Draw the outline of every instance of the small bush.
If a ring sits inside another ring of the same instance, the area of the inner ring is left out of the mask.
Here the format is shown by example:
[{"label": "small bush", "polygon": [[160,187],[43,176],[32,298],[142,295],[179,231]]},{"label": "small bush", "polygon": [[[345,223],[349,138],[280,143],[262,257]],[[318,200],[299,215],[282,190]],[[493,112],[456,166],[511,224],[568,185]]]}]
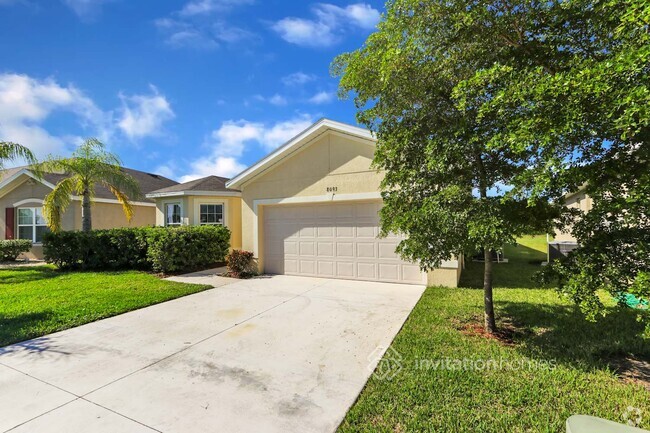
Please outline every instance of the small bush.
[{"label": "small bush", "polygon": [[32,246],[32,242],[28,240],[20,239],[16,239],[14,240],[4,240],[0,241],[0,260],[5,261],[15,261],[21,253],[29,252]]},{"label": "small bush", "polygon": [[227,264],[228,275],[235,278],[248,278],[256,274],[256,270],[253,263],[254,256],[253,252],[242,250],[234,250],[228,255]]},{"label": "small bush", "polygon": [[205,226],[203,227],[188,227],[122,228],[106,230],[96,230],[89,232],[65,232],[49,233],[44,236],[44,252],[45,260],[62,268],[68,268],[89,270],[122,269],[152,270],[158,272],[167,273],[189,271],[209,266],[224,260],[229,247],[230,232],[227,228],[219,226]]}]

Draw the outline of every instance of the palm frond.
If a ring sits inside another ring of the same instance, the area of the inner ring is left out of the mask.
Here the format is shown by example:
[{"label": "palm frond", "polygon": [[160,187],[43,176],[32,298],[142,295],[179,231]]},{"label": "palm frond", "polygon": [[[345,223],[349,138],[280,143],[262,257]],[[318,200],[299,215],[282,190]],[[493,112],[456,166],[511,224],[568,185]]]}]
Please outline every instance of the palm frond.
[{"label": "palm frond", "polygon": [[134,212],[132,203],[130,201],[128,196],[119,190],[114,187],[109,185],[109,188],[119,202],[121,203],[123,211],[128,221],[130,221],[133,217]]},{"label": "palm frond", "polygon": [[61,229],[62,216],[72,200],[72,194],[76,191],[78,184],[78,179],[72,178],[73,177],[61,180],[49,194],[45,198],[43,204],[43,214],[46,219],[48,227],[54,232],[60,231]]},{"label": "palm frond", "polygon": [[4,167],[4,162],[8,160],[24,159],[28,164],[32,164],[36,163],[36,159],[32,152],[26,147],[17,143],[0,141],[0,170]]}]

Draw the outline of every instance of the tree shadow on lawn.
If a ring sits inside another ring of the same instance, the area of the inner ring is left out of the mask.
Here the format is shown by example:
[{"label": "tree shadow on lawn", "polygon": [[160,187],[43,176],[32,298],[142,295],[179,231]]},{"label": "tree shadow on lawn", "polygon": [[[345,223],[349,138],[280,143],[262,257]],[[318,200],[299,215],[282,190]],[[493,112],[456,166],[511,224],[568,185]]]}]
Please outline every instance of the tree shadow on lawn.
[{"label": "tree shadow on lawn", "polygon": [[538,303],[499,301],[497,315],[509,318],[517,329],[525,331],[515,336],[517,351],[532,359],[542,359],[570,365],[585,370],[610,368],[616,361],[630,356],[646,361],[650,361],[650,344],[642,338],[643,324],[637,321],[634,310],[618,307],[611,307],[607,316],[599,318],[597,322],[588,322],[577,307],[572,305],[551,305]]},{"label": "tree shadow on lawn", "polygon": [[[534,275],[542,270],[541,262],[546,260],[546,255],[538,250],[527,247],[521,244],[509,245],[504,248],[505,258],[508,258],[508,263],[493,263],[493,286],[504,288],[537,288],[552,287],[542,285],[534,279]],[[461,275],[459,286],[466,288],[483,288],[483,282],[484,262],[473,262],[471,257],[466,256],[466,266]]]},{"label": "tree shadow on lawn", "polygon": [[17,284],[54,278],[61,275],[63,272],[58,269],[46,266],[40,266],[30,267],[24,266],[26,267],[20,267],[4,269],[0,269],[0,285],[7,284]]},{"label": "tree shadow on lawn", "polygon": [[39,330],[34,329],[35,325],[49,321],[53,316],[52,311],[43,311],[45,312],[19,314],[19,315],[7,317],[0,313],[0,355],[7,353],[19,351],[37,352],[39,353],[54,350],[47,337],[39,337],[44,333]]}]

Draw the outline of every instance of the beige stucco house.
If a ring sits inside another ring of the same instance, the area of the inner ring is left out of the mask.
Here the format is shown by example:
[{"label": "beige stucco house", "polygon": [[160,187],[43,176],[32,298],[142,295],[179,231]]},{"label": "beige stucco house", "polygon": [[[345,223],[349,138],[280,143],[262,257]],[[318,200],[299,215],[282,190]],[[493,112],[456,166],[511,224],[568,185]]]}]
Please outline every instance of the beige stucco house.
[{"label": "beige stucco house", "polygon": [[[27,239],[33,241],[33,248],[26,256],[31,259],[42,259],[42,236],[48,229],[42,211],[43,200],[46,196],[65,175],[61,173],[47,173],[39,180],[27,167],[16,167],[0,172],[0,239]],[[121,227],[152,226],[156,224],[156,206],[153,200],[145,198],[133,202],[134,212],[132,220],[128,221],[123,212],[122,207],[107,188],[99,185],[96,188],[96,197],[92,212],[93,229],[103,229]],[[177,182],[155,174],[124,168],[139,184],[143,194],[165,187],[177,184]],[[62,229],[67,230],[81,230],[81,197],[75,196],[71,205],[62,216]]]},{"label": "beige stucco house", "polygon": [[382,202],[379,188],[383,175],[370,167],[377,142],[369,130],[326,119],[319,121],[261,160],[230,180],[211,177],[151,192],[147,197],[156,200],[158,225],[198,224],[224,224],[232,230],[232,246],[254,252],[260,271],[267,273],[420,284],[457,286],[461,271],[461,260],[451,260],[443,263],[442,268],[423,273],[416,264],[403,261],[394,253],[400,237],[379,238],[379,212]]}]

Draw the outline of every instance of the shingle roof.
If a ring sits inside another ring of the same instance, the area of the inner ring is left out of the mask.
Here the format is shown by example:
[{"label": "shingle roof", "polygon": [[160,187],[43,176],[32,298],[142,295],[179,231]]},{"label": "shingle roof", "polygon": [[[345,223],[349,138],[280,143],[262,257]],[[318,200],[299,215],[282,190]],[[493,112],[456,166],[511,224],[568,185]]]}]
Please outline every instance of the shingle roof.
[{"label": "shingle roof", "polygon": [[206,192],[239,192],[238,190],[230,189],[225,186],[225,183],[230,179],[217,176],[208,176],[206,177],[175,185],[152,191],[151,194],[169,194],[195,191]]},{"label": "shingle roof", "polygon": [[[122,168],[122,170],[130,175],[139,183],[142,195],[137,201],[142,201],[152,202],[154,201],[143,197],[147,194],[158,189],[173,186],[179,183],[175,181],[164,177],[160,175],[144,172],[128,168]],[[101,185],[96,185],[95,192],[96,198],[107,199],[115,199],[115,197],[108,188]],[[56,184],[61,180],[68,176],[67,175],[58,173],[44,173],[43,180],[52,184]],[[0,172],[0,181],[8,178],[29,167],[24,166],[6,169]]]}]

